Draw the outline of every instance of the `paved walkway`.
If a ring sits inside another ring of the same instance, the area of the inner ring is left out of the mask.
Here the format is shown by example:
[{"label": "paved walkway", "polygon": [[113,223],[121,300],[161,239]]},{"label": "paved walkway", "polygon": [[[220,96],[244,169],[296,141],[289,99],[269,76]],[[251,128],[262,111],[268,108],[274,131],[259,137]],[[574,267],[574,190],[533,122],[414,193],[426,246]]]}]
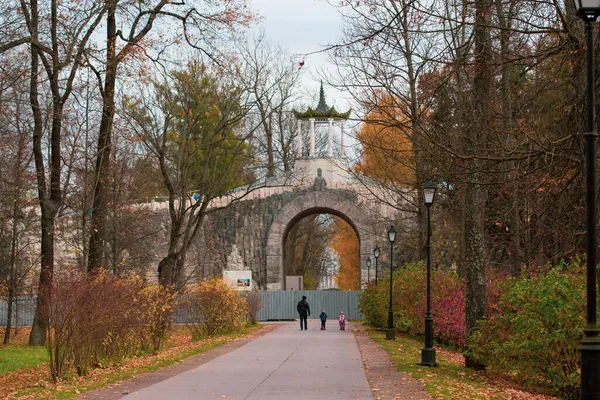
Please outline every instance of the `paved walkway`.
[{"label": "paved walkway", "polygon": [[249,400],[278,399],[290,400],[331,399],[374,399],[367,380],[355,338],[350,330],[352,325],[348,323],[345,331],[340,331],[335,320],[329,322],[329,330],[320,332],[320,322],[309,319],[309,331],[300,331],[298,322],[282,324],[280,328],[250,342],[244,346],[193,369],[128,395],[124,399],[148,400],[221,399]]}]

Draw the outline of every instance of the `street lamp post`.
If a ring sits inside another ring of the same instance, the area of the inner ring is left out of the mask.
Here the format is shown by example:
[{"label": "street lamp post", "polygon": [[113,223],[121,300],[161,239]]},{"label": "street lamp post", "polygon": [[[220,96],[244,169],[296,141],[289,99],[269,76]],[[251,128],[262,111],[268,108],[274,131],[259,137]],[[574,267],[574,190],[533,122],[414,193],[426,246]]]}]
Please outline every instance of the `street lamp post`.
[{"label": "street lamp post", "polygon": [[378,259],[380,255],[380,250],[378,246],[376,246],[373,251],[375,259],[375,283],[377,286],[378,278]]},{"label": "street lamp post", "polygon": [[391,340],[395,339],[395,331],[393,321],[392,296],[393,284],[393,278],[392,274],[393,270],[393,247],[395,240],[397,231],[395,227],[392,225],[388,231],[388,237],[390,244],[390,276],[389,297],[388,320],[388,326],[386,332],[386,339]]},{"label": "street lamp post", "polygon": [[366,261],[367,269],[367,273],[368,283],[370,283],[370,274],[371,260],[370,256],[369,256]]},{"label": "street lamp post", "polygon": [[433,182],[429,181],[423,185],[424,201],[427,211],[427,240],[426,244],[427,254],[427,281],[426,286],[427,308],[425,318],[425,346],[422,350],[420,365],[427,366],[436,366],[436,352],[434,347],[433,349],[433,318],[431,312],[431,257],[430,252],[431,248],[430,241],[431,234],[430,223],[430,208],[433,204],[435,199],[435,195],[437,187]]},{"label": "street lamp post", "polygon": [[594,23],[600,14],[600,0],[574,0],[575,9],[578,16],[585,21],[587,55],[587,117],[586,130],[584,134],[586,159],[586,172],[587,254],[587,322],[584,332],[584,337],[580,343],[579,348],[581,355],[581,400],[600,399],[600,342],[596,311],[597,298],[596,291],[597,238],[596,227],[596,168],[595,155],[597,136],[594,127],[594,41],[593,37]]}]

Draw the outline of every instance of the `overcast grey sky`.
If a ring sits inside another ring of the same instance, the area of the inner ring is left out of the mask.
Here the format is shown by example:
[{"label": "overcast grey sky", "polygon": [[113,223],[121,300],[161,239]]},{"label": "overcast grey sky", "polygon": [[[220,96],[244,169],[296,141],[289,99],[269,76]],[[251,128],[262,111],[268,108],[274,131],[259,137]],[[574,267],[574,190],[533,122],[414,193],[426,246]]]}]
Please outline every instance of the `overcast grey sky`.
[{"label": "overcast grey sky", "polygon": [[[323,0],[252,0],[252,8],[258,12],[263,18],[262,25],[269,41],[278,43],[289,50],[290,54],[304,54],[321,50],[325,45],[335,43],[341,36],[341,19],[338,10]],[[327,63],[327,57],[323,54],[315,54],[305,58],[303,83],[307,90],[318,96],[319,81],[317,70],[332,68],[332,65]],[[347,107],[346,102],[342,99],[340,94],[331,89],[326,87],[327,100],[330,105],[336,105],[337,109]]]}]

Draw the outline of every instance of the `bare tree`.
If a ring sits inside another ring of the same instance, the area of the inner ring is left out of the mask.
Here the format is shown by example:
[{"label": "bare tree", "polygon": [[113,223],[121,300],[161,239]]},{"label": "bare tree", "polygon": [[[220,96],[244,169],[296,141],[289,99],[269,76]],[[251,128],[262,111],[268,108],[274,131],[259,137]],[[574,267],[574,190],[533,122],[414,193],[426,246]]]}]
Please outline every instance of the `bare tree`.
[{"label": "bare tree", "polygon": [[[52,0],[45,6],[40,7],[37,0],[29,2],[21,1],[13,6],[18,6],[18,11],[4,28],[13,29],[16,33],[8,37],[8,41],[0,44],[0,49],[5,50],[27,43],[30,49],[30,84],[29,95],[33,118],[33,151],[37,175],[38,195],[41,211],[41,267],[37,307],[29,343],[39,345],[44,343],[46,331],[45,310],[48,305],[47,295],[51,285],[54,266],[54,239],[55,219],[62,203],[61,176],[62,172],[61,139],[63,124],[64,107],[71,94],[74,82],[83,60],[83,53],[100,21],[105,11],[104,3],[62,3]],[[51,112],[47,116],[50,122],[49,158],[45,157],[43,140],[45,129],[43,110],[40,104],[40,89],[42,85],[47,86],[50,93]],[[40,81],[40,63],[47,79]],[[13,36],[22,34],[20,38]]]},{"label": "bare tree", "polygon": [[[182,1],[159,0],[149,3],[132,3],[116,0],[108,0],[106,16],[106,48],[87,52],[87,59],[98,80],[103,103],[102,116],[99,129],[95,172],[88,268],[91,273],[105,265],[105,255],[107,248],[108,187],[106,185],[110,177],[110,156],[112,145],[112,135],[115,112],[115,89],[118,78],[119,68],[125,60],[144,55],[157,60],[170,46],[176,44],[182,37],[190,45],[211,56],[217,55],[216,49],[225,33],[250,23],[252,15],[245,6],[244,1],[236,0],[222,3],[205,0],[197,0],[188,4]],[[147,44],[153,40],[153,34],[157,34],[156,49]],[[117,29],[117,20],[124,21],[121,29]]]},{"label": "bare tree", "polygon": [[23,290],[23,284],[32,267],[29,247],[36,232],[34,225],[34,201],[28,196],[34,186],[34,177],[31,171],[31,143],[29,139],[29,126],[28,121],[31,115],[28,111],[27,90],[27,69],[22,67],[22,62],[27,60],[25,55],[10,54],[3,60],[0,78],[0,107],[3,111],[0,115],[0,145],[2,152],[0,174],[0,214],[5,222],[0,230],[0,256],[2,263],[0,270],[0,281],[7,289],[7,323],[3,343],[9,343],[13,317],[13,311],[19,292]]},{"label": "bare tree", "polygon": [[248,41],[240,50],[240,56],[243,62],[244,70],[242,74],[246,86],[254,98],[255,108],[251,113],[251,122],[260,126],[255,135],[254,141],[257,145],[257,156],[265,155],[266,161],[266,177],[272,177],[276,175],[277,169],[287,173],[291,172],[295,155],[294,146],[295,134],[294,119],[291,111],[291,107],[298,97],[299,69],[287,52],[279,46],[270,43],[265,39],[264,32],[260,33]]},{"label": "bare tree", "polygon": [[[411,207],[402,211],[416,214],[421,229],[413,234],[419,234],[418,254],[423,258],[425,254],[425,223],[422,203],[411,196],[406,196],[405,185],[411,185],[420,193],[421,183],[434,177],[435,172],[422,160],[427,159],[426,127],[424,123],[430,99],[419,95],[419,80],[425,73],[438,65],[440,49],[436,42],[434,27],[437,22],[432,16],[434,5],[427,2],[404,0],[400,1],[383,1],[349,2],[341,9],[344,16],[344,37],[341,43],[331,47],[330,54],[338,69],[334,84],[350,92],[358,105],[356,118],[369,120],[370,125],[380,127],[380,135],[372,135],[366,146],[386,154],[385,160],[390,160],[390,165],[401,165],[412,170],[410,182],[397,180],[398,174],[395,168],[386,168],[388,176],[378,176],[379,184],[385,186],[387,191],[396,192],[402,200],[395,205],[410,203]],[[384,138],[390,127],[403,132],[411,144],[412,154],[406,154]]]}]

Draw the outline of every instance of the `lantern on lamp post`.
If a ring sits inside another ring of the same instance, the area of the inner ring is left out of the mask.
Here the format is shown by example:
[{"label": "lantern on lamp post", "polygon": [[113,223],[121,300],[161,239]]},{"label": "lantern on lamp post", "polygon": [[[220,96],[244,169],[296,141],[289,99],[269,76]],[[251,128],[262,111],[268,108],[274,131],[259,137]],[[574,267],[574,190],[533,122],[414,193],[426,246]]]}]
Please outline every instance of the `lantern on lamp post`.
[{"label": "lantern on lamp post", "polygon": [[431,234],[430,213],[430,209],[434,202],[437,188],[434,182],[428,181],[423,185],[424,201],[427,211],[427,240],[426,244],[427,254],[427,271],[426,294],[427,308],[425,318],[425,346],[422,350],[422,356],[420,365],[429,366],[436,366],[436,352],[434,347],[433,349],[433,318],[431,312],[431,247],[430,240]]},{"label": "lantern on lamp post", "polygon": [[375,283],[377,286],[378,278],[378,259],[380,255],[380,250],[378,246],[376,246],[373,251],[373,252],[375,259]]}]

